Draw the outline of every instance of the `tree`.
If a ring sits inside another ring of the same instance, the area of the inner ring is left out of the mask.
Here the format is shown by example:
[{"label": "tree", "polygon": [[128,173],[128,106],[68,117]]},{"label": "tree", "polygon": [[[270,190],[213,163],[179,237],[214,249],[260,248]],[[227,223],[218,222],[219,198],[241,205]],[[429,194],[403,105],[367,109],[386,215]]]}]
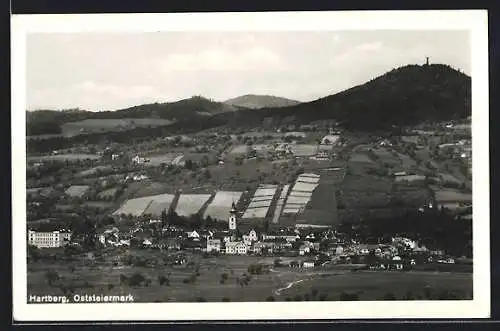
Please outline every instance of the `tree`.
[{"label": "tree", "polygon": [[60,279],[60,278],[59,274],[55,271],[54,270],[50,270],[45,273],[45,277],[49,285],[50,286],[54,286],[54,282]]},{"label": "tree", "polygon": [[133,287],[140,286],[143,282],[147,282],[146,281],[145,277],[142,274],[138,273],[134,273],[129,279],[129,285]]},{"label": "tree", "polygon": [[163,209],[161,213],[161,221],[162,227],[166,226],[167,222],[167,213],[165,209]]},{"label": "tree", "polygon": [[266,301],[271,302],[275,301],[275,298],[272,296],[270,296],[266,298]]}]

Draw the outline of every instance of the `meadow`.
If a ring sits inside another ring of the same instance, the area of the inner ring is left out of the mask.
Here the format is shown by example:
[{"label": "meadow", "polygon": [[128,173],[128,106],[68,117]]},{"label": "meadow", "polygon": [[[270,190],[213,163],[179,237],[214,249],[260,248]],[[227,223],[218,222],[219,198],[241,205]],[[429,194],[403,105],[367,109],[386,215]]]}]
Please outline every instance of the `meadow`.
[{"label": "meadow", "polygon": [[[471,296],[472,290],[472,273],[462,273],[415,271],[406,272],[388,271],[362,271],[352,272],[352,267],[332,266],[327,268],[299,269],[291,269],[287,267],[274,267],[259,274],[249,275],[248,266],[257,262],[272,266],[274,259],[251,256],[224,256],[205,258],[196,256],[191,258],[193,262],[182,266],[157,265],[153,267],[124,266],[119,264],[114,266],[110,263],[83,263],[63,264],[55,262],[37,262],[28,264],[28,293],[40,295],[46,294],[59,295],[64,293],[60,288],[49,286],[47,279],[47,271],[55,271],[61,279],[75,285],[75,293],[118,295],[131,293],[137,302],[145,302],[242,301],[251,302],[268,300],[272,296],[275,301],[335,300],[341,300],[343,293],[356,293],[359,300],[380,300],[389,292],[400,298],[410,292],[424,300],[426,291],[462,291]],[[141,285],[131,286],[119,280],[124,276],[130,279],[139,273],[145,279]],[[158,257],[163,253],[150,251],[133,254]],[[162,276],[169,280],[160,285]]]}]

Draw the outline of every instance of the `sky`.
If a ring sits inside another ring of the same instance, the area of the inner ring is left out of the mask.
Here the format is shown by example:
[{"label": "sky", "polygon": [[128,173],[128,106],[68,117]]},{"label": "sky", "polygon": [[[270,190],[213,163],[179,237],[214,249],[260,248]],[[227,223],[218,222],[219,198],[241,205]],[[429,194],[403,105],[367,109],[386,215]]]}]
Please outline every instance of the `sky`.
[{"label": "sky", "polygon": [[34,33],[27,36],[26,75],[27,110],[80,108],[92,111],[114,110],[152,102],[171,102],[199,95],[219,101],[247,94],[262,94],[279,96],[301,101],[311,101],[363,83],[397,67],[409,64],[423,64],[427,55],[432,63],[447,64],[470,75],[470,42],[468,31],[368,31],[275,32],[218,32],[84,33]]}]

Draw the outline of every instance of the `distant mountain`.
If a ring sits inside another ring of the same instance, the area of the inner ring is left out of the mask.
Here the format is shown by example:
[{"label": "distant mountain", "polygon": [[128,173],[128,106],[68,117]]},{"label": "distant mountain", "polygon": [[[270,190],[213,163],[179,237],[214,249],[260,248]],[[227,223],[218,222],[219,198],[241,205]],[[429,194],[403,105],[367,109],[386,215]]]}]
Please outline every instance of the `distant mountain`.
[{"label": "distant mountain", "polygon": [[272,108],[286,107],[296,105],[300,103],[299,101],[289,99],[285,98],[267,95],[260,95],[248,94],[241,96],[237,97],[224,101],[225,104],[247,108],[251,109]]}]

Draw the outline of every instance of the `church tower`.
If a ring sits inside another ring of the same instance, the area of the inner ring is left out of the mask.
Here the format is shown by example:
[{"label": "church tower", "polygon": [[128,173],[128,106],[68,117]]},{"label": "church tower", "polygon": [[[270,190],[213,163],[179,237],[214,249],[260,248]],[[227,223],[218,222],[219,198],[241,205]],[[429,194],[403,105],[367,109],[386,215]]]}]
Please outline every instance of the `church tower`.
[{"label": "church tower", "polygon": [[228,223],[229,223],[229,230],[232,231],[236,230],[237,226],[236,214],[237,214],[235,203],[233,201],[232,205],[232,209],[231,207]]}]

